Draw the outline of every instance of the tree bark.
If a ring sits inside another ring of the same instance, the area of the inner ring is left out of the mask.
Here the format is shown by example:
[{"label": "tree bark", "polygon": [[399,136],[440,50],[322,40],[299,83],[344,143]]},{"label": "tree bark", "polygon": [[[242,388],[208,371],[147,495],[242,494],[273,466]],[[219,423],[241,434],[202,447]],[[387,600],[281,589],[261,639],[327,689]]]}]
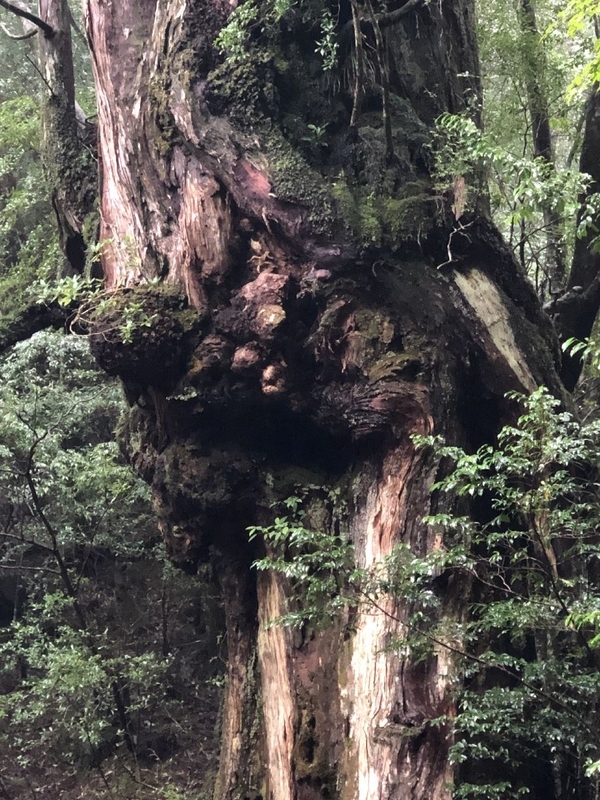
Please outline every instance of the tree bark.
[{"label": "tree bark", "polygon": [[[588,227],[586,233],[576,239],[572,265],[567,286],[567,292],[552,305],[551,309],[561,341],[573,338],[582,341],[590,337],[600,306],[600,252],[597,242],[599,222],[596,216]],[[586,203],[600,192],[600,163],[598,156],[600,145],[600,94],[597,86],[593,86],[587,105],[580,161],[580,170],[591,178],[586,194],[582,196],[577,221],[578,230],[584,218],[590,214]],[[582,357],[568,352],[563,354],[561,377],[566,388],[571,391],[575,388],[583,367]]]},{"label": "tree bark", "polygon": [[[46,96],[43,108],[43,156],[59,230],[60,244],[73,272],[82,273],[85,267],[87,245],[85,231],[85,220],[92,214],[97,194],[97,163],[92,148],[84,142],[76,114],[75,91],[71,33],[71,14],[66,0],[39,0],[39,12],[44,34],[39,39],[40,70],[46,86]],[[87,236],[92,241],[94,234]]]},{"label": "tree bark", "polygon": [[[544,55],[537,26],[535,7],[532,0],[520,0],[519,17],[523,39],[522,52],[525,71],[525,80],[531,125],[534,157],[542,159],[550,170],[554,170],[554,149],[551,135],[549,105],[544,83],[546,68]],[[543,214],[546,239],[546,277],[539,289],[543,300],[564,291],[567,278],[567,269],[562,243],[560,215],[552,209],[550,203],[546,203],[543,209]]]},{"label": "tree bark", "polygon": [[[557,390],[555,340],[532,289],[488,220],[474,217],[458,228],[450,207],[435,196],[429,175],[428,131],[440,112],[464,110],[479,93],[473,0],[414,5],[385,28],[393,160],[390,153],[376,69],[365,70],[361,113],[350,131],[355,86],[345,78],[352,54],[340,52],[335,78],[327,80],[315,51],[318,26],[296,14],[270,23],[266,5],[248,36],[249,58],[225,60],[213,43],[231,13],[231,5],[209,0],[147,0],[137,3],[87,0],[87,26],[97,87],[102,178],[100,190],[102,265],[113,303],[93,320],[91,343],[101,365],[124,381],[132,407],[121,438],[132,462],[152,485],[160,525],[172,558],[189,567],[210,559],[221,584],[226,609],[230,659],[220,767],[214,800],[341,798],[345,800],[441,800],[450,797],[447,730],[431,721],[454,713],[454,662],[442,645],[424,662],[415,663],[402,646],[411,610],[391,594],[326,628],[295,633],[271,623],[284,609],[290,586],[276,574],[255,575],[250,563],[264,551],[245,534],[247,525],[269,525],[275,503],[296,492],[298,484],[336,489],[344,501],[333,508],[321,502],[322,523],[354,543],[357,565],[370,569],[403,543],[422,554],[443,544],[422,522],[438,465],[412,445],[411,434],[435,432],[472,447],[491,438],[510,411],[503,393],[544,383]],[[446,614],[460,607],[460,586],[445,591]],[[351,4],[341,2],[339,26],[351,21]],[[137,322],[125,340],[119,332],[132,313]]]}]

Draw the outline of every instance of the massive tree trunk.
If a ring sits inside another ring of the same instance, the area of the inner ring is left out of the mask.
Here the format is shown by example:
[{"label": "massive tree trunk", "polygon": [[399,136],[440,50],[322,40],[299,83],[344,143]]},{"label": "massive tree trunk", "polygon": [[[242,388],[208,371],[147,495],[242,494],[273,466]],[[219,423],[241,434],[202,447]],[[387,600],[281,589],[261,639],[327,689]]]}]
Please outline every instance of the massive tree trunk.
[{"label": "massive tree trunk", "polygon": [[[358,565],[372,567],[402,542],[421,554],[441,544],[422,522],[437,466],[427,453],[414,450],[411,434],[435,432],[471,446],[490,438],[511,412],[503,398],[507,389],[530,390],[541,382],[555,386],[555,340],[530,286],[487,219],[456,215],[465,198],[434,194],[430,178],[429,129],[441,111],[462,111],[480,96],[472,0],[410,1],[382,14],[370,4],[341,2],[335,25],[339,46],[335,69],[324,73],[319,53],[326,7],[306,12],[293,6],[280,20],[270,3],[246,4],[251,24],[224,38],[238,46],[225,60],[213,44],[234,6],[214,0],[87,0],[87,25],[98,94],[103,270],[114,300],[93,318],[92,345],[101,364],[124,381],[132,407],[122,437],[132,462],[152,485],[159,520],[172,558],[189,567],[211,559],[226,605],[229,669],[216,800],[343,798],[347,800],[434,800],[449,797],[448,730],[430,722],[453,713],[453,658],[441,643],[426,661],[415,662],[402,646],[410,610],[390,594],[321,630],[303,629],[302,634],[269,623],[285,610],[289,586],[275,573],[256,574],[250,564],[262,551],[260,542],[248,542],[247,525],[269,525],[273,503],[310,484],[338,490],[342,501],[333,505],[321,493],[321,523],[354,543]],[[460,586],[445,586],[447,614],[461,614]]]}]

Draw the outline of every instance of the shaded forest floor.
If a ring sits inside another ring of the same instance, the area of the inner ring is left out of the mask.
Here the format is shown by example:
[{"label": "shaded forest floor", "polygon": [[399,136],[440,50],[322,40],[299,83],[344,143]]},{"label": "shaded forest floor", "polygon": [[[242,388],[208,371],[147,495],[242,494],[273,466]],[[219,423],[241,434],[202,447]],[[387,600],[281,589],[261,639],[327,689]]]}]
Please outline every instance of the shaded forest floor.
[{"label": "shaded forest floor", "polygon": [[[113,800],[153,800],[158,797],[167,800],[208,800],[211,795],[218,764],[219,742],[219,714],[221,687],[207,683],[203,692],[198,696],[188,698],[188,706],[179,718],[171,720],[172,728],[179,734],[169,743],[173,753],[160,758],[149,743],[144,758],[135,758],[121,745],[97,765],[67,764],[56,755],[55,760],[40,746],[39,763],[21,768],[14,747],[0,746],[0,797],[5,800]],[[35,748],[29,755],[35,756]]]}]

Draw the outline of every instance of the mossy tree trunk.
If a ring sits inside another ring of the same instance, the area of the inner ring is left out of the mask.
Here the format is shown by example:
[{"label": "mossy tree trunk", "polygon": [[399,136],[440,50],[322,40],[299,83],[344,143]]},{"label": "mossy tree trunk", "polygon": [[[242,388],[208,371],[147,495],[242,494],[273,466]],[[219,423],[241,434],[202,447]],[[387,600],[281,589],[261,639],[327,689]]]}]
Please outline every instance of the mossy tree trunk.
[{"label": "mossy tree trunk", "polygon": [[39,31],[39,54],[40,68],[45,84],[43,111],[43,152],[44,162],[58,224],[61,246],[73,271],[81,274],[85,269],[87,245],[84,234],[86,218],[92,213],[97,193],[97,160],[90,144],[85,142],[85,134],[76,116],[75,88],[71,33],[71,15],[67,0],[39,0],[39,19],[48,26],[51,32]]},{"label": "mossy tree trunk", "polygon": [[[71,27],[73,20],[67,0],[39,0],[37,13],[33,13],[26,3],[3,0],[0,5],[23,22],[25,33],[12,35],[3,25],[3,32],[14,39],[28,39],[38,33],[39,73],[44,83],[42,108],[43,158],[52,201],[58,224],[60,244],[68,262],[68,269],[75,273],[83,273],[88,258],[87,246],[94,237],[92,216],[97,195],[97,160],[95,152],[95,126],[87,120],[77,118]],[[44,323],[33,320],[26,327],[32,331]]]},{"label": "mossy tree trunk", "polygon": [[[458,211],[465,204],[463,175],[443,193],[431,186],[430,126],[442,111],[462,111],[479,98],[473,0],[410,1],[389,11],[343,0],[333,17],[339,47],[333,69],[325,72],[319,53],[327,6],[291,7],[280,19],[270,3],[245,4],[252,24],[237,31],[244,46],[225,58],[213,44],[235,5],[211,0],[87,0],[87,25],[98,95],[103,267],[108,289],[119,289],[110,315],[98,321],[93,343],[99,362],[124,381],[132,407],[122,435],[132,462],[151,484],[164,537],[173,559],[192,567],[200,560],[211,560],[226,604],[230,664],[216,800],[342,798],[346,800],[433,800],[450,797],[447,730],[428,721],[453,714],[453,658],[443,646],[418,664],[401,646],[410,610],[391,595],[322,631],[293,632],[269,622],[283,611],[289,586],[276,575],[251,570],[262,545],[248,541],[246,526],[270,524],[275,503],[308,483],[339,491],[340,504],[322,503],[319,523],[353,540],[358,565],[373,566],[402,542],[421,554],[441,544],[420,520],[428,511],[436,465],[411,443],[411,434],[435,432],[472,447],[491,437],[510,412],[503,395],[509,389],[530,390],[542,382],[556,387],[554,337],[529,284],[488,220]],[[440,580],[448,615],[462,614],[461,588]],[[124,341],[121,322],[134,320]]]},{"label": "mossy tree trunk", "polygon": [[[600,93],[598,85],[593,85],[587,102],[584,132],[580,160],[580,171],[592,177],[586,193],[582,198],[577,220],[578,229],[587,218],[586,233],[576,239],[572,264],[567,285],[567,292],[549,306],[561,339],[565,341],[572,337],[578,340],[584,340],[591,335],[600,305],[600,255],[596,233],[597,223],[592,212],[587,207],[588,202],[594,204],[600,191],[600,161],[598,154],[600,147]],[[568,352],[564,355],[561,374],[564,385],[571,391],[576,385],[583,367],[582,356]]]}]

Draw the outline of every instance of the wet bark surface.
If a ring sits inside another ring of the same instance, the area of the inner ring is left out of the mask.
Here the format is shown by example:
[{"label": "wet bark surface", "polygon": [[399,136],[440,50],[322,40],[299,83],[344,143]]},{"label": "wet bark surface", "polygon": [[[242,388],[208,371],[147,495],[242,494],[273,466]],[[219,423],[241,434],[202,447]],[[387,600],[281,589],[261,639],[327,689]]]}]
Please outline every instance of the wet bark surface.
[{"label": "wet bark surface", "polygon": [[[315,60],[315,29],[282,30],[276,56],[261,39],[255,44],[264,58],[241,67],[225,63],[212,44],[232,9],[227,3],[181,0],[122,3],[87,0],[87,24],[98,92],[103,268],[112,300],[91,322],[91,344],[102,367],[123,379],[132,408],[120,434],[127,456],[153,488],[156,511],[170,556],[188,570],[209,559],[221,584],[226,607],[230,660],[220,769],[214,798],[409,800],[448,798],[451,779],[446,730],[429,722],[453,711],[452,659],[442,646],[424,663],[416,664],[400,648],[410,610],[391,595],[326,629],[298,634],[270,623],[283,612],[289,587],[275,574],[256,575],[250,564],[263,553],[260,541],[249,542],[246,527],[272,522],[274,505],[307,483],[339,491],[343,504],[326,512],[325,523],[354,544],[357,564],[369,569],[403,542],[419,554],[441,545],[420,520],[428,511],[436,464],[412,445],[411,434],[436,432],[473,447],[490,438],[510,412],[502,396],[508,389],[529,390],[542,382],[555,386],[555,341],[533,291],[490,223],[473,218],[460,225],[433,190],[428,172],[427,130],[439,112],[461,110],[478,90],[472,2],[414,4],[414,11],[385,24],[393,153],[391,159],[382,112],[381,81],[366,78],[356,129],[349,130],[353,80],[329,86]],[[327,142],[305,141],[306,120],[328,115]],[[133,315],[137,322],[124,340],[121,324]],[[449,589],[448,607],[458,602]]]}]

